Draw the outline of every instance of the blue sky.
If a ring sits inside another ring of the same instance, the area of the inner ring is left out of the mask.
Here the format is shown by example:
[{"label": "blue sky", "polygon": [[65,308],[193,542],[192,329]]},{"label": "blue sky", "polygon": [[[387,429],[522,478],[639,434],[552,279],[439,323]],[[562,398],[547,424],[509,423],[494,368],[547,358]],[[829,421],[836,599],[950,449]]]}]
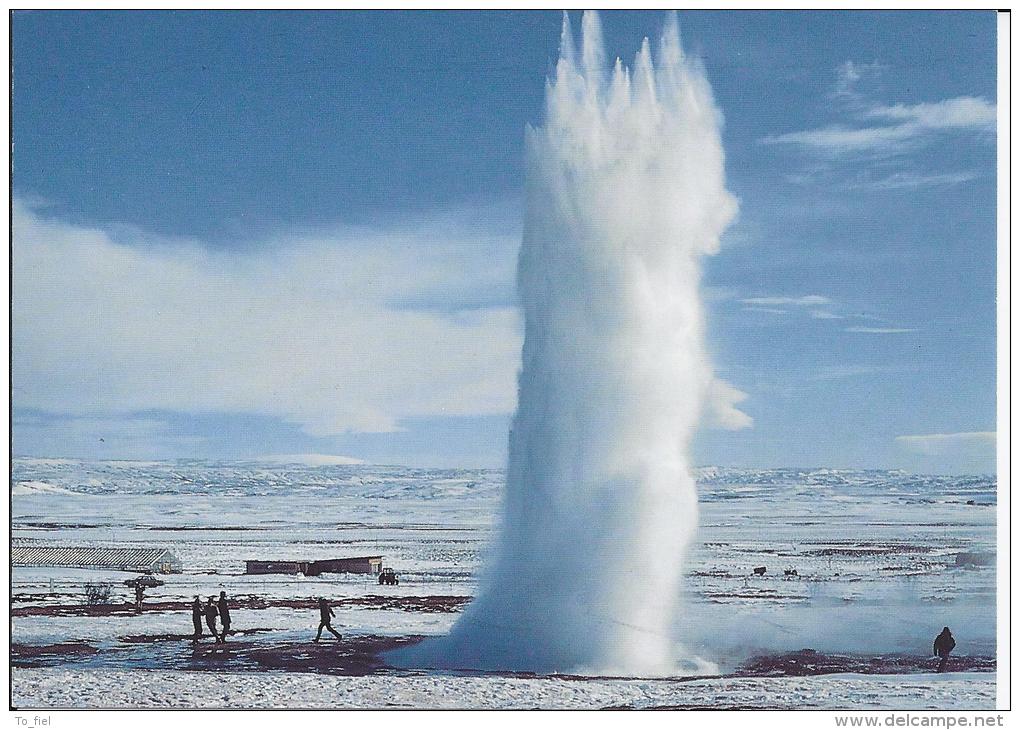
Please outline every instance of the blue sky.
[{"label": "blue sky", "polygon": [[[253,457],[320,452],[391,464],[501,466],[521,344],[512,280],[520,230],[524,126],[540,122],[544,81],[558,53],[558,12],[158,13],[17,12],[14,17],[14,453],[95,458]],[[995,463],[995,16],[993,12],[681,12],[685,48],[703,59],[725,121],[728,187],[740,199],[740,216],[704,269],[710,347],[719,375],[748,395],[741,405],[754,426],[733,431],[703,429],[694,445],[696,463],[744,466],[865,466],[931,471],[991,471]],[[605,12],[607,50],[626,59],[662,25],[661,13]]]}]

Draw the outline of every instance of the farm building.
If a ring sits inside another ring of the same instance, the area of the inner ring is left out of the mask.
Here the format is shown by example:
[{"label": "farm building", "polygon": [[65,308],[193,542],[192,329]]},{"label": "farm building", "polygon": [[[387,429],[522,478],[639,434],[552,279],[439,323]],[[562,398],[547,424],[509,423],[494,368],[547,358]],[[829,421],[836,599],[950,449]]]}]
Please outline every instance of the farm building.
[{"label": "farm building", "polygon": [[305,573],[308,565],[308,562],[290,561],[272,561],[250,560],[246,562],[246,574],[294,574]]},{"label": "farm building", "polygon": [[117,570],[146,573],[179,573],[182,569],[181,563],[168,549],[160,548],[59,547],[51,546],[12,546],[11,551],[11,564],[16,567],[62,567]]},{"label": "farm building", "polygon": [[302,573],[307,576],[317,576],[323,573],[354,573],[377,574],[382,570],[382,556],[368,556],[311,561],[274,561],[254,560],[246,561],[246,574],[271,574],[276,573],[293,574]]},{"label": "farm building", "polygon": [[323,573],[341,573],[346,572],[355,573],[378,574],[382,568],[382,556],[377,556],[345,558],[313,561],[308,564],[305,574],[309,576],[314,576]]}]

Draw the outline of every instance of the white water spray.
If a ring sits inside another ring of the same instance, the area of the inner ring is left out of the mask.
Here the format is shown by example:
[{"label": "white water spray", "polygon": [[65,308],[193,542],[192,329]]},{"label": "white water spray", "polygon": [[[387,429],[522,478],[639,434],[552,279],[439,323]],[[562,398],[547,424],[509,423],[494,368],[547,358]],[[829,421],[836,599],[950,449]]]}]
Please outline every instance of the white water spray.
[{"label": "white water spray", "polygon": [[678,658],[671,631],[678,607],[684,551],[697,526],[697,498],[687,453],[713,375],[703,348],[702,310],[699,298],[700,256],[716,252],[720,235],[735,214],[736,204],[725,188],[719,114],[701,66],[682,56],[675,13],[669,15],[655,60],[646,38],[630,72],[618,59],[610,72],[605,64],[599,19],[593,11],[583,15],[581,53],[577,57],[566,15],[555,77],[547,83],[545,125],[527,131],[527,200],[517,285],[526,327],[518,406],[511,433],[507,485],[500,537],[479,594],[449,636],[421,645],[417,659],[433,666],[650,675],[675,672]]}]

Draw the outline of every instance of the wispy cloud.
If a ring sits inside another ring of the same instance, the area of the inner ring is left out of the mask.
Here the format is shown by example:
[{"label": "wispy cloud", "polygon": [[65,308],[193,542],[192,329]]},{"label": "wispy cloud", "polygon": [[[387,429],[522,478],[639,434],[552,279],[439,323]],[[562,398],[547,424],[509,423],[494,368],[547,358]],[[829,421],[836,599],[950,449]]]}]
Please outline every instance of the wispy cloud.
[{"label": "wispy cloud", "polygon": [[831,300],[826,297],[818,295],[807,295],[798,297],[784,296],[766,296],[746,298],[739,301],[745,304],[755,306],[771,307],[784,306],[809,306],[830,304]]},{"label": "wispy cloud", "polygon": [[889,120],[917,125],[919,129],[931,130],[946,129],[971,129],[992,127],[996,122],[996,107],[982,97],[962,96],[933,103],[921,103],[912,105],[898,104],[872,107],[865,113],[865,117]]},{"label": "wispy cloud", "polygon": [[834,95],[846,95],[854,93],[856,84],[861,79],[861,68],[851,60],[847,60],[837,68],[836,73],[837,77]]},{"label": "wispy cloud", "polygon": [[870,149],[888,145],[910,138],[914,133],[901,127],[884,127],[852,128],[840,125],[832,125],[826,127],[815,129],[768,136],[762,140],[767,144],[793,144],[814,149],[839,152]]},{"label": "wispy cloud", "polygon": [[[745,298],[737,300],[745,306],[741,310],[745,312],[781,316],[794,314],[817,320],[872,320],[882,323],[889,323],[886,319],[864,314],[839,314],[840,304],[825,296],[817,294],[799,296],[783,295],[765,295]],[[888,326],[873,326],[855,325],[844,328],[848,332],[870,334],[892,334],[914,332],[918,329],[890,325]]]},{"label": "wispy cloud", "polygon": [[947,187],[971,181],[981,176],[977,173],[972,171],[966,171],[938,174],[927,174],[914,171],[904,171],[878,178],[865,177],[848,183],[844,186],[848,189],[894,190],[901,189]]},{"label": "wispy cloud", "polygon": [[833,304],[832,300],[822,295],[813,294],[800,296],[760,296],[741,299],[740,302],[746,305],[742,311],[776,315],[786,315],[792,312],[802,312],[814,319],[843,319],[842,315],[836,314],[820,307]]},{"label": "wispy cloud", "polygon": [[[918,104],[885,103],[869,97],[859,88],[867,81],[876,79],[884,68],[879,63],[864,64],[848,60],[835,69],[834,89],[828,96],[835,102],[833,106],[845,119],[823,126],[768,135],[759,140],[764,144],[791,146],[813,154],[822,160],[857,159],[863,156],[891,157],[904,154],[950,134],[986,134],[991,141],[996,122],[996,105],[982,97],[967,95]],[[876,179],[852,181],[844,187],[894,190],[960,184],[976,178],[970,170],[942,173],[907,171]],[[812,183],[815,175],[801,175]]]},{"label": "wispy cloud", "polygon": [[886,67],[877,62],[863,63],[847,60],[835,69],[836,77],[833,91],[830,96],[847,105],[855,105],[862,97],[857,88],[860,81],[877,77]]},{"label": "wispy cloud", "polygon": [[992,431],[984,432],[966,432],[939,434],[911,435],[898,436],[895,440],[897,444],[913,452],[933,456],[953,455],[962,450],[985,449],[994,448],[996,440],[996,432]]},{"label": "wispy cloud", "polygon": [[742,311],[748,312],[752,312],[776,315],[784,315],[788,314],[787,310],[769,307],[744,307]]},{"label": "wispy cloud", "polygon": [[871,334],[896,334],[917,332],[918,330],[914,328],[886,327],[853,326],[845,328],[845,332]]},{"label": "wispy cloud", "polygon": [[[869,151],[892,153],[905,151],[915,143],[932,140],[937,133],[956,131],[994,130],[996,115],[995,105],[980,97],[963,96],[936,102],[911,105],[874,105],[860,112],[857,126],[835,124],[818,128],[767,136],[761,140],[767,144],[788,144],[823,152],[839,154]],[[867,124],[872,121],[880,124]]]}]

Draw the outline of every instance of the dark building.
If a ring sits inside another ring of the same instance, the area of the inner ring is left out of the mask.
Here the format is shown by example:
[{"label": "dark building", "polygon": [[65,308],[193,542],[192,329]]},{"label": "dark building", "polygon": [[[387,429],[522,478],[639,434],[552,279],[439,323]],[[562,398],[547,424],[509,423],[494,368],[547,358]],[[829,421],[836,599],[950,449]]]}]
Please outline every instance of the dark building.
[{"label": "dark building", "polygon": [[370,556],[366,557],[345,558],[314,561],[307,564],[305,575],[314,576],[323,573],[354,573],[377,574],[382,570],[382,556]]},{"label": "dark building", "polygon": [[303,574],[307,576],[315,576],[325,573],[351,573],[378,574],[382,569],[382,556],[368,556],[310,561],[276,561],[254,560],[246,561],[246,574]]},{"label": "dark building", "polygon": [[274,561],[250,560],[246,562],[246,574],[296,574],[305,573],[308,565],[308,562],[286,561]]}]

